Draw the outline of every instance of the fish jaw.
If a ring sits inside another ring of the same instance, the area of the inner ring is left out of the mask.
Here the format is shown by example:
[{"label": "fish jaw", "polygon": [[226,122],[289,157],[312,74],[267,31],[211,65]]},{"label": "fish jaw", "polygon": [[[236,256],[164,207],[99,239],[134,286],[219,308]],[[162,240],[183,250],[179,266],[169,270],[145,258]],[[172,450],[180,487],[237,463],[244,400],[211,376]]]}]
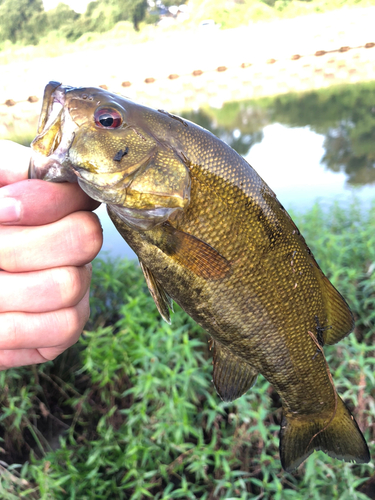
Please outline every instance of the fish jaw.
[{"label": "fish jaw", "polygon": [[32,152],[29,168],[29,178],[58,182],[77,182],[77,177],[71,167],[68,154],[74,138],[77,127],[64,113],[65,93],[67,87],[62,86],[56,82],[50,82],[45,89],[41,115],[39,120],[38,129],[38,134],[31,144]]}]

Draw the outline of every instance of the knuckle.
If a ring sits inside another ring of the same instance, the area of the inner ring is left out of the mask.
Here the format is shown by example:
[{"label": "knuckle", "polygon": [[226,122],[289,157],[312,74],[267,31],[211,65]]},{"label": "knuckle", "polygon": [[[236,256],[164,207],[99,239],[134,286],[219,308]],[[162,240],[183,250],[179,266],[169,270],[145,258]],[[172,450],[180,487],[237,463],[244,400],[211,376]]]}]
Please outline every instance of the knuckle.
[{"label": "knuckle", "polygon": [[61,352],[61,351],[55,348],[40,348],[36,350],[42,359],[38,362],[38,364],[50,361],[52,361],[58,357]]},{"label": "knuckle", "polygon": [[3,316],[2,327],[3,332],[3,337],[8,345],[18,347],[18,342],[20,326],[19,321],[19,315],[12,313],[6,313],[1,316]]},{"label": "knuckle", "polygon": [[40,347],[35,350],[38,354],[39,359],[36,363],[43,363],[48,361],[52,361],[58,357],[65,349],[64,347],[57,346],[54,346],[50,347]]},{"label": "knuckle", "polygon": [[62,322],[63,326],[65,323],[65,327],[62,330],[59,345],[65,345],[69,346],[73,344],[75,336],[81,332],[83,326],[77,313],[76,308],[70,308],[64,311],[64,319]]},{"label": "knuckle", "polygon": [[63,306],[67,307],[75,305],[79,302],[89,286],[89,281],[87,278],[87,274],[83,268],[80,268],[71,266],[54,270],[57,271],[57,276],[55,276],[55,285],[59,288],[60,299]]},{"label": "knuckle", "polygon": [[102,246],[103,238],[102,229],[98,217],[94,214],[90,212],[80,212],[74,217],[72,223],[73,225],[71,230],[74,234],[74,242],[79,247],[81,254],[82,262],[89,262],[96,256]]},{"label": "knuckle", "polygon": [[[47,356],[43,356],[44,359],[39,362],[38,364],[44,363],[49,361],[53,361],[57,358],[60,353],[56,351],[54,351],[53,354]],[[39,353],[41,352],[39,351],[38,351]],[[43,355],[41,354],[40,354],[41,356]]]},{"label": "knuckle", "polygon": [[29,318],[27,314],[23,313],[6,312],[0,315],[1,320],[0,335],[0,350],[9,349],[17,349],[21,348],[24,341],[24,333],[27,329],[29,325]]},{"label": "knuckle", "polygon": [[59,345],[69,346],[73,345],[77,340],[78,336],[81,334],[90,314],[88,303],[82,306],[82,300],[77,306],[68,308],[64,310],[64,319],[61,323],[62,327]]}]

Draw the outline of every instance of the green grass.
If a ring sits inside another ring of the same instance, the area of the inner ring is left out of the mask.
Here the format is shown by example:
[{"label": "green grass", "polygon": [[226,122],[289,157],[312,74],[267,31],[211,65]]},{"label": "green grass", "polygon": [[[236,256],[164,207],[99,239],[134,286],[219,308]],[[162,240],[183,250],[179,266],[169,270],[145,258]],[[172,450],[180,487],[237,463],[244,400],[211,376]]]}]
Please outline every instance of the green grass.
[{"label": "green grass", "polygon": [[[0,373],[1,396],[0,435],[0,495],[2,499],[148,499],[270,499],[274,500],[327,499],[353,500],[366,499],[366,483],[374,472],[373,464],[358,466],[334,460],[320,452],[313,454],[297,472],[288,474],[281,471],[278,453],[278,434],[281,411],[279,399],[269,384],[261,376],[249,393],[231,404],[222,402],[213,390],[211,356],[207,346],[208,336],[177,307],[171,326],[161,321],[138,268],[132,262],[99,260],[95,262],[91,301],[92,311],[91,320],[79,342],[54,362]],[[337,203],[327,207],[317,204],[305,214],[295,214],[294,218],[323,269],[349,302],[357,320],[355,332],[335,346],[326,347],[325,351],[337,389],[351,409],[364,432],[374,457],[375,383],[375,361],[373,344],[375,339],[375,204],[364,208],[357,199],[348,204]]]}]

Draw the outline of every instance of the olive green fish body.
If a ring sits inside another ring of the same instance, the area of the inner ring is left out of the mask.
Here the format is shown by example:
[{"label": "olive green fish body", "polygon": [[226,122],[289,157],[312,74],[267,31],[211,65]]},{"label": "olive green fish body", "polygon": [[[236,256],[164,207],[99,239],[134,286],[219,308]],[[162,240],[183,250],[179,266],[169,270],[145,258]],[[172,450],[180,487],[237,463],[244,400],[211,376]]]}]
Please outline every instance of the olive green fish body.
[{"label": "olive green fish body", "polygon": [[[168,321],[172,298],[213,337],[213,380],[217,391],[224,400],[232,401],[251,388],[259,372],[273,385],[282,398],[284,413],[280,436],[280,451],[283,468],[293,470],[316,448],[338,458],[361,463],[369,461],[369,451],[358,426],[336,393],[322,350],[323,345],[336,343],[353,329],[353,318],[345,301],[323,274],[297,228],[272,191],[248,163],[228,146],[204,129],[167,113],[139,106],[118,96],[95,89],[58,90],[53,86],[46,88],[46,99],[51,101],[51,95],[74,113],[65,113],[63,120],[75,131],[68,141],[63,134],[59,144],[70,143],[64,159],[55,141],[56,119],[48,129],[48,116],[41,119],[41,129],[33,144],[37,153],[30,171],[50,180],[70,176],[73,169],[82,188],[90,195],[107,203],[110,217],[123,237],[138,255],[149,289],[162,316]],[[41,154],[47,156],[47,165],[59,160],[58,175],[51,178]],[[118,120],[117,112],[122,122],[112,130],[113,120]],[[83,111],[77,105],[84,100]]]},{"label": "olive green fish body", "polygon": [[[281,393],[284,385],[289,394],[285,401],[295,401],[293,406],[310,406],[311,400],[304,402],[307,380],[311,380],[311,395],[317,394],[317,386],[325,385],[326,394],[332,392],[321,355],[313,358],[317,348],[307,333],[312,330],[316,335],[317,317],[323,327],[328,325],[329,313],[320,282],[326,282],[329,289],[333,289],[318,267],[298,230],[266,184],[245,161],[223,143],[208,133],[194,128],[192,141],[202,145],[202,153],[190,149],[188,143],[184,153],[189,158],[194,155],[201,160],[201,164],[191,164],[191,197],[189,207],[173,224],[176,229],[200,239],[217,251],[230,265],[223,278],[215,276],[215,270],[208,279],[199,275],[162,250],[163,226],[143,233],[138,239],[127,225],[117,220],[116,225],[142,261],[149,268],[171,297],[178,303],[217,340],[261,372]],[[343,336],[352,329],[352,318],[341,296],[345,316],[343,320],[345,331],[339,330],[337,334]],[[333,335],[342,325],[329,325],[333,327],[323,333]],[[205,159],[205,151],[214,151]],[[299,380],[304,383],[298,390]]]}]

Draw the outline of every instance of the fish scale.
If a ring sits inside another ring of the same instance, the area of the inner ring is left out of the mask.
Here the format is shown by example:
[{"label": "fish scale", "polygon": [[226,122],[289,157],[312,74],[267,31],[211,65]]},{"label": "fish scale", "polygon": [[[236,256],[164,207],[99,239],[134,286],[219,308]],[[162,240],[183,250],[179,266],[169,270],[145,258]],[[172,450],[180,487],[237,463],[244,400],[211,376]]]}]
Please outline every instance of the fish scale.
[{"label": "fish scale", "polygon": [[[194,203],[194,198],[195,190],[202,192],[203,187],[199,182],[199,176],[195,177],[194,167],[192,170],[192,179],[195,180],[196,186],[193,181],[191,196],[190,210],[187,211],[185,216],[180,220],[178,225],[179,229],[192,233],[196,236],[214,247],[230,261],[233,257],[233,253],[238,256],[238,249],[243,252],[246,245],[242,240],[238,241],[234,248],[231,244],[220,245],[220,238],[216,237],[221,233],[216,230],[216,226],[225,227],[225,220],[221,221],[216,219],[216,225],[201,223],[202,230],[189,224],[190,219],[194,220],[199,219],[203,221],[207,218],[210,219],[209,215],[217,212],[221,205],[221,199],[227,200],[226,196],[233,196],[234,189],[230,184],[227,191],[221,190],[221,198],[217,197],[218,207],[212,201],[212,196],[202,196],[206,203]],[[217,285],[212,291],[212,295],[219,297],[226,293],[229,286],[231,292],[236,291],[233,302],[241,305],[243,310],[242,315],[248,310],[249,306],[253,309],[252,302],[247,295],[243,301],[244,287],[238,286],[238,282],[247,283],[247,285],[255,281],[255,286],[256,294],[258,298],[267,311],[267,317],[275,318],[274,321],[280,324],[279,315],[280,308],[275,307],[276,301],[274,300],[267,306],[267,301],[270,292],[266,282],[274,283],[273,277],[269,277],[265,269],[266,263],[264,258],[261,266],[265,272],[256,274],[245,273],[244,265],[238,269],[234,276]],[[246,344],[241,343],[241,349],[236,348],[236,353],[244,355],[244,347],[249,353],[253,367],[255,363],[254,349],[262,346],[261,340],[257,337],[262,335],[265,329],[265,323],[253,314],[241,318],[240,325],[231,325],[231,330],[235,330],[235,332],[227,332],[232,334],[231,343],[235,343],[243,337],[246,337]],[[271,330],[266,337],[266,342],[267,346],[262,357],[267,358],[273,357],[274,346],[275,342],[271,342],[274,336],[274,331]],[[322,365],[324,361],[320,360],[314,363],[314,367],[318,372],[322,372],[325,383],[318,384],[327,391],[327,384],[329,390],[332,391],[329,380],[323,367],[315,365]],[[305,390],[305,386],[297,388],[293,380],[293,384],[284,384],[286,391],[294,393],[300,399]],[[226,314],[222,314],[221,322],[233,323],[231,316],[238,306],[225,306]],[[230,172],[230,168],[223,168],[224,162],[218,162],[217,175],[223,174],[232,179],[232,182],[239,178],[234,179]],[[282,392],[278,386],[275,375],[266,371],[263,366],[262,374],[266,376],[282,396]],[[305,343],[308,349],[308,353],[311,359],[315,352],[315,346],[311,342],[306,332],[305,335]],[[253,323],[259,323],[263,325],[258,336],[251,335],[252,339],[250,343],[248,333],[253,334]],[[303,322],[301,330],[305,332],[309,329],[314,331],[313,314],[309,323]],[[293,310],[289,312],[292,323],[297,324],[298,318],[293,307]],[[238,201],[235,206],[235,210],[234,221],[237,213],[244,210]],[[214,186],[216,181],[212,172],[209,178],[209,185]],[[288,342],[293,346],[293,340],[296,336],[292,331]],[[284,254],[288,248],[287,244],[280,248],[280,254]],[[286,276],[284,267],[276,269],[282,276]],[[283,290],[291,290],[288,294],[289,297],[293,292],[293,288],[284,286]],[[271,265],[274,260],[278,260],[278,254],[273,254]],[[252,214],[247,214],[246,220],[253,219]],[[219,341],[227,342],[226,338],[222,339],[216,335]],[[262,227],[259,221],[258,226],[258,231],[261,232]],[[204,163],[199,167],[203,170],[206,168]],[[315,395],[319,399],[320,394],[315,390]],[[236,332],[240,339],[233,338]],[[244,236],[249,232],[249,227],[247,227]],[[190,213],[198,210],[198,214]],[[319,312],[315,306],[314,310],[319,314]],[[210,165],[216,164],[211,160]],[[270,220],[274,220],[273,213]],[[301,348],[299,342],[296,347]],[[246,183],[245,185],[252,185],[252,183]],[[183,224],[186,218],[187,224]],[[285,317],[285,311],[283,311],[283,317]],[[235,204],[228,204],[232,207]],[[251,261],[251,254],[248,260]],[[333,410],[333,400],[331,406]],[[223,219],[226,219],[223,213]],[[291,389],[288,385],[292,385]],[[189,149],[187,153],[189,156]]]},{"label": "fish scale", "polygon": [[[231,402],[249,390],[260,373],[271,383],[282,399],[283,411],[280,433],[280,458],[285,471],[292,471],[316,449],[340,459],[364,464],[370,458],[366,443],[352,415],[336,393],[320,344],[334,344],[353,330],[353,318],[346,302],[323,274],[295,225],[272,191],[250,165],[230,147],[202,128],[164,111],[147,108],[103,89],[66,87],[53,82],[46,87],[39,132],[32,145],[36,153],[30,168],[30,177],[71,181],[75,174],[81,187],[87,194],[108,205],[108,212],[117,229],[138,256],[151,294],[163,318],[170,322],[170,298],[174,300],[211,335],[213,351],[213,382],[220,397]],[[52,109],[56,100],[64,106],[59,115]],[[58,118],[47,120],[50,113]],[[64,133],[65,122],[71,125]]]}]

